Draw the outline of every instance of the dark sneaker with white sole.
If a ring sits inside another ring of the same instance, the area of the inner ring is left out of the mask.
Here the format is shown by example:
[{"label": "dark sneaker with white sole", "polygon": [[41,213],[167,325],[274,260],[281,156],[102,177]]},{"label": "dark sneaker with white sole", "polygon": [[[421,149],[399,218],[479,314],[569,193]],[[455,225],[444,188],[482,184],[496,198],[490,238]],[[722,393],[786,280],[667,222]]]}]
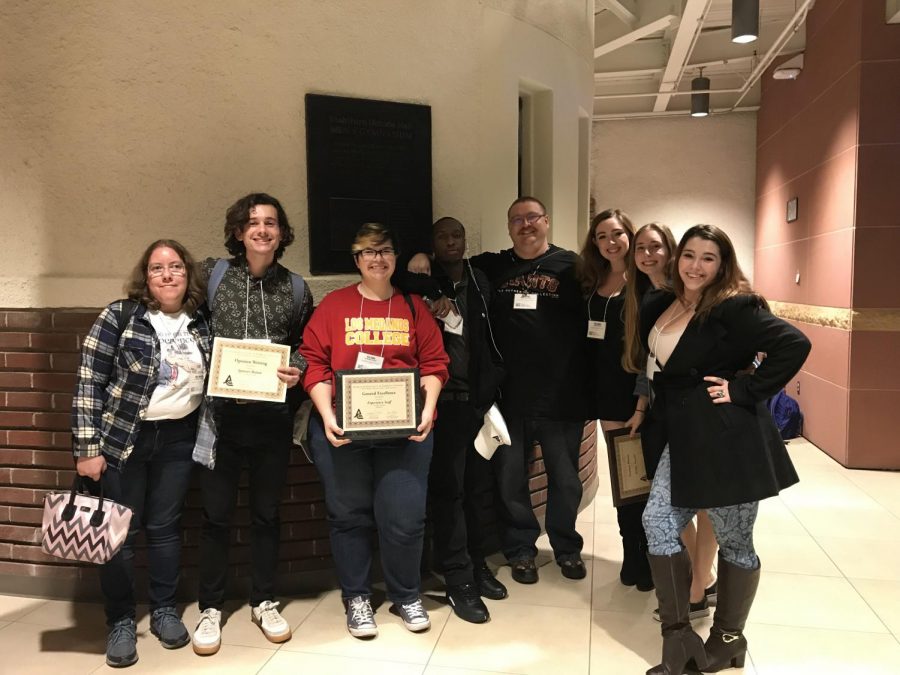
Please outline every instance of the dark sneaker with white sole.
[{"label": "dark sneaker with white sole", "polygon": [[163,646],[168,649],[176,649],[184,646],[190,642],[190,635],[177,613],[176,607],[162,607],[152,611],[150,625],[151,633],[158,638]]}]

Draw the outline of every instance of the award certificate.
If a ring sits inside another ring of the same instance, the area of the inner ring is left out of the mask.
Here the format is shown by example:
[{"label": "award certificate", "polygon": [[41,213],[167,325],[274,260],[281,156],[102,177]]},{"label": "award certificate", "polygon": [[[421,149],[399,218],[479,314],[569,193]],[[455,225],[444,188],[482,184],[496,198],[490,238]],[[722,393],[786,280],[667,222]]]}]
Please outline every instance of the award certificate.
[{"label": "award certificate", "polygon": [[336,387],[335,398],[337,423],[344,431],[343,438],[358,439],[375,439],[404,438],[418,434],[417,427],[421,420],[422,397],[420,389],[420,377],[418,369],[357,369],[335,371]]},{"label": "award certificate", "polygon": [[277,368],[289,366],[290,346],[279,344],[215,337],[213,343],[207,394],[212,396],[248,400],[275,402],[284,402],[286,398],[286,384],[277,377]]},{"label": "award certificate", "polygon": [[640,434],[630,437],[630,430],[627,428],[612,430],[606,433],[606,439],[608,454],[613,503],[617,507],[621,505],[636,502],[645,501],[650,491],[651,483],[647,476],[644,460]]}]

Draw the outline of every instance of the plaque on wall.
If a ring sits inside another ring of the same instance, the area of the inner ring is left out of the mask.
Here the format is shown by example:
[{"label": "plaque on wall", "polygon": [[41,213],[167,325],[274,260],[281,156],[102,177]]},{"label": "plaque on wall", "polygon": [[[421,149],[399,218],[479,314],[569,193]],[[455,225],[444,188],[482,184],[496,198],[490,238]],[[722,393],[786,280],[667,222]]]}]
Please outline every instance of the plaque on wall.
[{"label": "plaque on wall", "polygon": [[429,249],[432,217],[431,168],[431,106],[374,100],[306,94],[307,163],[310,256],[311,274],[347,273],[356,271],[350,252],[353,236],[364,222],[381,222],[397,231],[403,252]]}]

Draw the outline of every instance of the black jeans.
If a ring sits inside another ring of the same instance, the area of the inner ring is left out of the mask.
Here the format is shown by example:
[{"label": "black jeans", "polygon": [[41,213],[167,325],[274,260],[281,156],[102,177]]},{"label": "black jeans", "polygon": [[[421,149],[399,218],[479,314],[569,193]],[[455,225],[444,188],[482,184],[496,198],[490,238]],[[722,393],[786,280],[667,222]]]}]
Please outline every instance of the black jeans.
[{"label": "black jeans", "polygon": [[287,405],[277,406],[253,403],[244,405],[227,404],[218,419],[219,426],[215,465],[214,469],[203,469],[201,479],[203,506],[203,520],[200,543],[200,569],[199,606],[201,611],[208,608],[222,609],[224,604],[232,523],[238,496],[238,486],[243,467],[247,464],[249,475],[249,500],[251,523],[251,582],[250,605],[257,606],[264,601],[274,600],[280,537],[279,511],[292,445],[292,418]]},{"label": "black jeans", "polygon": [[556,560],[580,555],[584,541],[575,528],[578,507],[582,496],[582,486],[578,473],[578,460],[584,423],[577,421],[523,418],[504,413],[511,438],[511,445],[499,447],[493,459],[497,474],[505,524],[503,551],[509,562],[537,555],[536,541],[540,533],[540,527],[532,509],[528,480],[528,467],[532,456],[534,443],[540,442],[548,482],[545,525]]},{"label": "black jeans", "polygon": [[435,569],[444,575],[447,585],[456,585],[473,582],[473,563],[480,564],[484,561],[483,543],[484,539],[481,512],[484,493],[493,491],[492,465],[475,451],[473,441],[484,420],[468,402],[447,400],[438,402],[438,419],[434,428],[434,449],[429,477],[429,500],[434,532]]},{"label": "black jeans", "polygon": [[374,442],[358,441],[336,448],[325,437],[321,418],[315,413],[310,418],[309,439],[311,452],[324,489],[333,559],[344,599],[371,595],[370,576],[373,534],[377,526],[382,565],[388,598],[394,603],[407,604],[419,598],[421,582],[420,564],[423,546],[428,469],[432,454],[433,433],[421,442],[398,439]]},{"label": "black jeans", "polygon": [[107,623],[111,625],[122,618],[135,618],[134,578],[133,565],[135,539],[140,529],[144,528],[147,548],[149,583],[148,591],[151,610],[174,605],[180,566],[181,542],[180,519],[193,468],[192,453],[196,433],[197,415],[192,414],[183,419],[142,423],[132,451],[121,470],[109,466],[102,476],[104,496],[133,509],[133,514],[126,540],[119,552],[99,569],[101,588],[104,595]]}]

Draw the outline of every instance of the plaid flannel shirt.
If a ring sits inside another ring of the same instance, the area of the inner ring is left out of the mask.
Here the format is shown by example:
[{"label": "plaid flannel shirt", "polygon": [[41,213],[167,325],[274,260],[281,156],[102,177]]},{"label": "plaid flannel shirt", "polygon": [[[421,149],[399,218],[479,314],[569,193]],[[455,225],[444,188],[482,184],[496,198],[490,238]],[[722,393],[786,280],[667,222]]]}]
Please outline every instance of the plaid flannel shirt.
[{"label": "plaid flannel shirt", "polygon": [[[115,301],[102,311],[84,340],[72,409],[73,450],[76,457],[92,457],[103,454],[112,466],[121,469],[130,454],[157,381],[160,363],[159,341],[146,315],[146,306],[139,305],[119,335],[119,321],[123,311],[123,301]],[[210,354],[210,338],[208,324],[202,312],[196,312],[188,326],[207,364]]]}]

